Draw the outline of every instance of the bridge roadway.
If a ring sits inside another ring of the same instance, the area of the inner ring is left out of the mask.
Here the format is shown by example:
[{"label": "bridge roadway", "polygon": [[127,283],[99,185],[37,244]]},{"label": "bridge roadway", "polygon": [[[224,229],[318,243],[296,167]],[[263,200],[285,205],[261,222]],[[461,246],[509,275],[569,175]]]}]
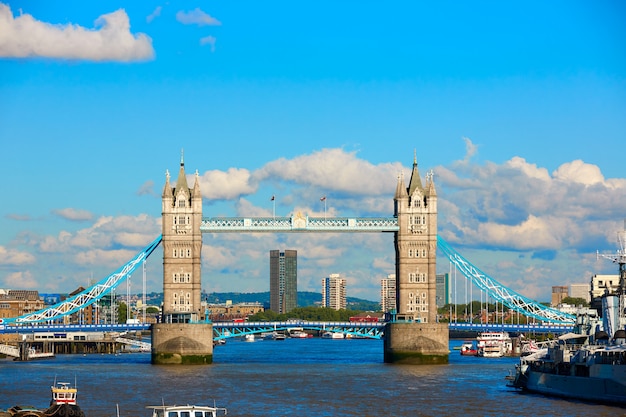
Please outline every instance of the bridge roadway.
[{"label": "bridge roadway", "polygon": [[[385,322],[326,322],[290,320],[283,322],[245,322],[241,323],[225,322],[213,322],[214,339],[217,340],[243,336],[250,334],[266,333],[276,331],[283,331],[296,328],[321,331],[340,332],[358,337],[378,339],[382,338]],[[147,323],[143,324],[138,324],[74,325],[38,325],[6,326],[0,325],[0,333],[21,333],[50,332],[54,333],[67,332],[102,332],[107,331],[126,332],[150,330],[151,325]],[[502,324],[468,323],[452,322],[449,328],[453,331],[505,331],[515,333],[553,333],[558,334],[573,331],[573,326],[569,325],[549,324]]]}]

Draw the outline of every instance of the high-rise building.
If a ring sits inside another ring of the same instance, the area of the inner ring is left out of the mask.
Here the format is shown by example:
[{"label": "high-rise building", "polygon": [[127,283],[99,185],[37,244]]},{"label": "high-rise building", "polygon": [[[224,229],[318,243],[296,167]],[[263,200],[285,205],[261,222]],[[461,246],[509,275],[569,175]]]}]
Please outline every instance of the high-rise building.
[{"label": "high-rise building", "polygon": [[381,308],[383,312],[389,312],[396,309],[396,274],[388,274],[387,278],[381,279]]},{"label": "high-rise building", "polygon": [[341,278],[339,274],[331,274],[327,277],[322,279],[322,307],[328,307],[337,310],[342,309],[346,309],[346,279]]},{"label": "high-rise building", "polygon": [[297,307],[297,250],[270,250],[270,310],[280,314],[289,312]]},{"label": "high-rise building", "polygon": [[441,308],[450,303],[449,273],[443,274],[436,274],[436,302],[437,308]]},{"label": "high-rise building", "polygon": [[582,284],[570,284],[570,297],[575,298],[583,298],[588,304],[591,300],[590,296],[591,297],[590,293],[591,287],[589,283],[585,284],[581,283]]},{"label": "high-rise building", "polygon": [[555,307],[562,303],[562,301],[564,298],[569,296],[569,287],[565,286],[553,286],[552,288],[551,307]]}]

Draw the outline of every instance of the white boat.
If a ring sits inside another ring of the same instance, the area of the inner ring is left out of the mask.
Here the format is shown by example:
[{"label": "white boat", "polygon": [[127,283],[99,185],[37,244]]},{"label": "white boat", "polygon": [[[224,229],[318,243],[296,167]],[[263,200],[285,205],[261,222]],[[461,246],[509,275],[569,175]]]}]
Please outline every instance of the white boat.
[{"label": "white boat", "polygon": [[165,405],[160,405],[158,406],[149,406],[146,408],[152,409],[151,417],[214,417],[227,415],[227,409],[213,406],[206,406],[186,405],[182,406],[174,405],[169,406]]},{"label": "white boat", "polygon": [[297,330],[299,331],[294,331],[290,333],[290,337],[293,338],[308,338],[309,336],[306,332]]},{"label": "white boat", "polygon": [[285,340],[286,337],[285,334],[277,332],[273,332],[268,334],[264,337],[264,339],[269,340]]},{"label": "white boat", "polygon": [[515,374],[508,378],[512,387],[531,392],[586,401],[616,404],[626,407],[626,229],[619,240],[622,248],[617,251],[617,256],[608,258],[619,264],[619,284],[613,293],[606,292],[601,298],[601,310],[591,309],[579,310],[573,332],[561,336],[537,351],[521,358],[515,370]]},{"label": "white boat", "polygon": [[340,332],[334,332],[326,331],[328,332],[324,332],[321,337],[323,338],[330,339],[343,339],[345,338],[344,333]]},{"label": "white boat", "polygon": [[247,334],[246,336],[245,334],[245,339],[243,339],[247,342],[254,342],[255,340],[255,335],[253,334]]},{"label": "white boat", "polygon": [[477,355],[483,357],[501,357],[510,355],[513,348],[512,340],[507,332],[498,332],[491,331],[480,333],[477,338]]}]

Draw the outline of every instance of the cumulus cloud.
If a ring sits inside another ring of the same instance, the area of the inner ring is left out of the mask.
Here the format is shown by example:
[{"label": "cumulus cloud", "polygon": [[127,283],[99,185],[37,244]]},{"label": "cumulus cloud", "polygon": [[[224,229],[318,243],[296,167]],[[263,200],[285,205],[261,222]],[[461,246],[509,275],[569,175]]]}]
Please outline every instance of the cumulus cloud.
[{"label": "cumulus cloud", "polygon": [[17,266],[22,265],[31,264],[35,262],[35,256],[28,252],[21,251],[0,246],[0,265],[4,265]]},{"label": "cumulus cloud", "polygon": [[222,25],[220,21],[198,8],[188,12],[181,11],[177,12],[176,17],[177,21],[183,24],[187,25],[210,26],[217,26]]},{"label": "cumulus cloud", "polygon": [[27,271],[22,271],[11,273],[6,275],[2,281],[3,288],[24,290],[41,290],[40,283],[35,278],[31,272]]},{"label": "cumulus cloud", "polygon": [[201,191],[203,198],[214,200],[224,199],[225,200],[234,199],[254,193],[258,188],[252,181],[251,175],[249,170],[241,168],[231,168],[226,172],[215,170],[207,171],[199,178]]},{"label": "cumulus cloud", "polygon": [[270,162],[254,173],[254,178],[258,181],[270,179],[292,182],[297,184],[314,186],[322,189],[348,193],[355,195],[379,195],[394,190],[398,173],[403,169],[399,163],[384,163],[376,165],[357,157],[356,152],[347,152],[342,149],[323,149],[307,155],[299,156],[292,159],[283,158]]},{"label": "cumulus cloud", "polygon": [[441,200],[439,226],[441,231],[448,239],[477,247],[487,245],[508,250],[532,250],[543,251],[558,250],[566,247],[588,250],[588,244],[598,232],[598,219],[609,221],[621,218],[626,204],[626,179],[605,179],[599,167],[579,161],[566,162],[551,174],[546,169],[531,163],[520,157],[514,157],[500,165],[489,163],[482,165],[454,165],[450,167],[437,167],[439,196]]},{"label": "cumulus cloud", "polygon": [[116,61],[127,62],[153,59],[154,53],[151,40],[146,34],[139,34],[133,35],[130,31],[130,21],[125,11],[121,9],[111,13],[100,16],[95,22],[95,29],[88,29],[74,24],[56,25],[36,20],[31,14],[25,14],[15,17],[8,5],[0,3],[0,57],[24,58],[35,57],[76,60],[99,61]]},{"label": "cumulus cloud", "polygon": [[84,221],[91,220],[93,216],[89,211],[70,208],[61,209],[53,210],[53,214],[68,220],[75,221]]},{"label": "cumulus cloud", "polygon": [[581,160],[576,160],[571,162],[562,164],[553,174],[554,178],[565,182],[578,183],[585,185],[603,184],[605,180],[598,166],[585,163]]},{"label": "cumulus cloud", "polygon": [[[36,243],[40,251],[44,252],[69,253],[75,253],[77,259],[96,259],[91,248],[99,248],[103,250],[113,250],[121,248],[127,248],[134,250],[144,247],[154,240],[160,233],[160,219],[153,218],[145,214],[135,216],[121,216],[117,217],[107,216],[100,217],[89,227],[72,232],[62,231],[56,236],[45,236]],[[122,257],[127,252],[117,252],[119,261],[127,261]],[[106,262],[106,258],[102,258],[102,262]]]}]

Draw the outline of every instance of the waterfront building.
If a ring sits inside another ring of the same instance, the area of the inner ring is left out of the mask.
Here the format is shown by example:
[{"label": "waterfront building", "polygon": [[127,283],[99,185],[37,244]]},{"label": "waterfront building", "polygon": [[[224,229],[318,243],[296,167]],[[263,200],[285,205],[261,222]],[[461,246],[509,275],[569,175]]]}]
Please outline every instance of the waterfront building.
[{"label": "waterfront building", "polygon": [[239,303],[233,304],[231,300],[224,303],[214,304],[207,304],[206,307],[209,315],[209,319],[213,322],[220,322],[240,320],[245,320],[248,316],[265,311],[262,303],[256,302]]},{"label": "waterfront building", "polygon": [[0,293],[0,318],[11,318],[33,313],[44,308],[45,305],[43,299],[40,298],[38,291],[34,290],[2,290]]},{"label": "waterfront building", "polygon": [[601,275],[597,274],[592,276],[591,283],[591,295],[590,293],[592,299],[600,298],[604,293],[608,291],[610,293],[617,291],[619,287],[619,275],[616,274],[612,275]]},{"label": "waterfront building", "polygon": [[388,274],[387,278],[381,279],[381,310],[386,313],[396,309],[396,274]]},{"label": "waterfront building", "polygon": [[346,309],[346,280],[342,278],[339,274],[330,274],[329,276],[322,279],[322,307],[328,307],[337,310],[342,309]]},{"label": "waterfront building", "polygon": [[556,307],[561,304],[563,299],[569,296],[569,287],[565,286],[552,286],[551,306]]},{"label": "waterfront building", "polygon": [[[90,325],[99,323],[97,322],[95,303],[80,309],[74,313],[66,317],[65,324],[78,324],[83,325],[87,324]],[[69,294],[68,298],[73,297],[82,292],[86,289],[81,286]]]},{"label": "waterfront building", "polygon": [[450,303],[450,294],[451,290],[449,284],[449,273],[443,274],[436,274],[436,304],[437,308],[441,308]]},{"label": "waterfront building", "polygon": [[588,304],[591,299],[590,293],[591,287],[589,283],[585,284],[570,284],[570,288],[569,291],[570,297],[575,298],[580,298],[584,299]]},{"label": "waterfront building", "polygon": [[270,250],[270,310],[280,314],[286,313],[297,307],[297,250]]}]

